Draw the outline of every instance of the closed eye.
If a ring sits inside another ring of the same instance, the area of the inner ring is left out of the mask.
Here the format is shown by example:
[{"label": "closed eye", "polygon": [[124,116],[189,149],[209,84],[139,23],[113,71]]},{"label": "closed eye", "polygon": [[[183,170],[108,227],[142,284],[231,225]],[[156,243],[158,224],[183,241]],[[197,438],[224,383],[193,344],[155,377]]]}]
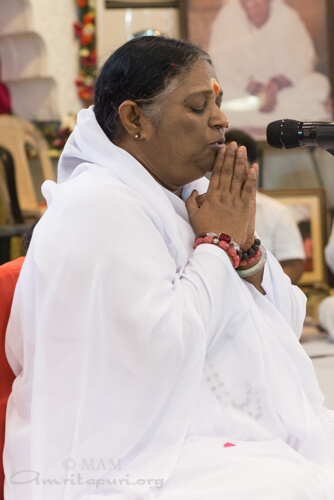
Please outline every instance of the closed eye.
[{"label": "closed eye", "polygon": [[189,108],[192,109],[190,110],[197,114],[201,114],[204,113],[205,108],[203,107],[197,108],[199,107],[193,107]]}]

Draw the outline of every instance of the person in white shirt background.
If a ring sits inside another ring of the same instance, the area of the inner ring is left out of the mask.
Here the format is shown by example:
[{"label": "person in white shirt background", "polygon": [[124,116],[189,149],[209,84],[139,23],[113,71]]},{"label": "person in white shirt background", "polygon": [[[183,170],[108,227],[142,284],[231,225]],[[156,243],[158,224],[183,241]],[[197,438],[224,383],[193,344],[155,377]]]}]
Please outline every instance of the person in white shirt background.
[{"label": "person in white shirt background", "polygon": [[[330,340],[334,343],[334,296],[328,296],[320,302],[318,309],[318,314],[320,325],[328,332]],[[333,221],[330,235],[326,246],[324,250],[325,262],[333,274],[334,272],[334,223]]]}]

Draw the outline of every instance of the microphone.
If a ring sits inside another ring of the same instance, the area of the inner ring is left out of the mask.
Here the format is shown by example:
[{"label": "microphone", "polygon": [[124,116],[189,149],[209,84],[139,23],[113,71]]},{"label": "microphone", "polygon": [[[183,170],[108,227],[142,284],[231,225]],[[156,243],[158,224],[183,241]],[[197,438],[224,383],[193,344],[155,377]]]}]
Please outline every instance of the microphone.
[{"label": "microphone", "polygon": [[270,146],[281,149],[289,149],[307,146],[318,146],[334,155],[334,122],[304,122],[288,119],[284,119],[269,123],[267,127],[267,141]]}]

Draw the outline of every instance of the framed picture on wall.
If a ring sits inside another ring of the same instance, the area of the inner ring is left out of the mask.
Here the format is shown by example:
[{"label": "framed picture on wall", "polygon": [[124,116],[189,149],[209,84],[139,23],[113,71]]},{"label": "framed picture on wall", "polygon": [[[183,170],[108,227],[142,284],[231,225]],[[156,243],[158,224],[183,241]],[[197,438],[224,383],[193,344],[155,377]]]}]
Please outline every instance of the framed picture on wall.
[{"label": "framed picture on wall", "polygon": [[306,259],[304,272],[297,285],[311,285],[327,281],[327,269],[324,258],[324,247],[327,241],[327,222],[325,198],[325,191],[321,188],[316,189],[294,190],[261,190],[262,193],[275,198],[279,201],[287,205],[300,230],[303,240]]},{"label": "framed picture on wall", "polygon": [[100,67],[113,51],[133,37],[137,36],[154,35],[164,35],[175,38],[187,38],[186,5],[186,0],[149,0],[145,2],[137,0],[128,1],[122,0],[115,1],[111,0],[97,0],[97,42],[98,64]]},{"label": "framed picture on wall", "polygon": [[189,0],[188,19],[188,27],[189,39],[209,52],[213,59],[218,77],[224,92],[223,110],[227,116],[232,127],[243,129],[259,140],[264,140],[268,123],[286,118],[301,121],[333,121],[332,85],[333,77],[332,73],[333,5],[331,0],[263,0],[251,3],[245,0]]}]

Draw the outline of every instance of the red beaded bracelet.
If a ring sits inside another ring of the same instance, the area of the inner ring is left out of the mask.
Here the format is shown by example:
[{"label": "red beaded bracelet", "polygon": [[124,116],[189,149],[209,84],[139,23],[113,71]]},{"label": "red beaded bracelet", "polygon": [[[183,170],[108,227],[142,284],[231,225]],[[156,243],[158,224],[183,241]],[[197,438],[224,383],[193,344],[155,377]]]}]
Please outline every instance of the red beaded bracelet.
[{"label": "red beaded bracelet", "polygon": [[242,258],[242,252],[239,245],[228,235],[224,233],[203,233],[197,237],[193,246],[194,250],[198,245],[205,243],[214,244],[226,251],[228,255],[232,258],[233,262],[233,267],[235,268],[239,267],[241,256]]}]

